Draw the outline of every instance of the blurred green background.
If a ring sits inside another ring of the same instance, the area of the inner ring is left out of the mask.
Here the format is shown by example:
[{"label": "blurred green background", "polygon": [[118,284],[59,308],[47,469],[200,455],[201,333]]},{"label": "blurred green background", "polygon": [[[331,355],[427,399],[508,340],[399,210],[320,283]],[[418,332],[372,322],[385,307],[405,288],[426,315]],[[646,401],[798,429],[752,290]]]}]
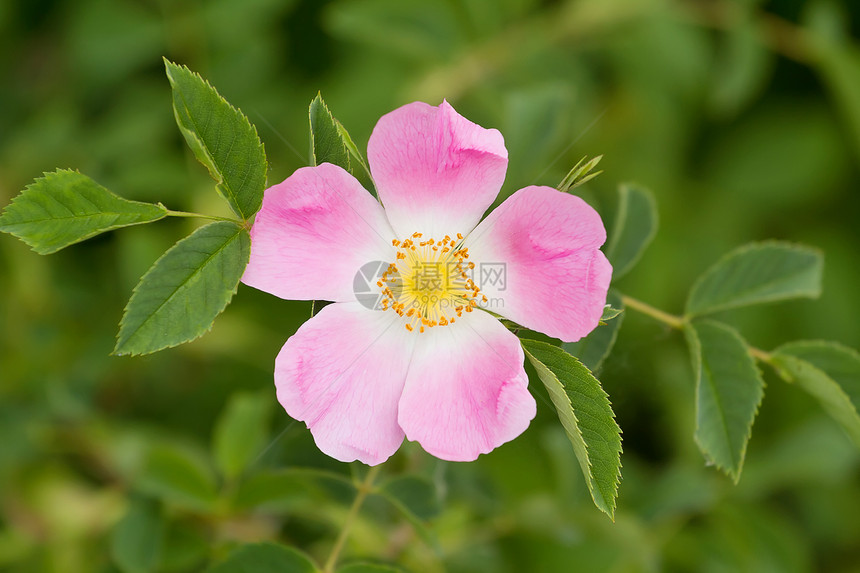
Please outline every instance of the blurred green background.
[{"label": "blurred green background", "polygon": [[[671,312],[680,312],[691,281],[722,254],[747,241],[775,238],[815,245],[827,253],[822,300],[777,304],[725,315],[754,345],[768,349],[793,339],[833,339],[860,349],[860,43],[860,4],[852,0],[723,0],[702,2],[657,0],[13,0],[0,3],[0,205],[5,205],[34,178],[57,167],[75,167],[126,198],[162,202],[171,209],[217,214],[225,210],[204,168],[194,161],[175,126],[162,55],[198,71],[257,125],[270,162],[269,182],[280,181],[308,161],[307,106],[318,90],[362,150],[378,116],[408,101],[451,102],[466,118],[504,133],[511,160],[503,195],[529,184],[555,185],[580,156],[604,154],[604,174],[586,186],[587,198],[602,205],[621,181],[636,181],[653,189],[662,224],[652,248],[617,288]],[[109,357],[122,309],[139,277],[166,248],[193,229],[194,221],[172,220],[111,233],[43,258],[9,235],[0,236],[0,571],[199,571],[240,542],[275,538],[324,559],[350,503],[332,492],[281,491],[276,504],[234,503],[243,483],[275,468],[314,467],[349,476],[352,469],[317,452],[303,424],[292,424],[273,397],[272,363],[281,345],[310,314],[310,304],[283,301],[244,286],[210,334],[190,344],[143,358]],[[369,503],[345,558],[366,557],[429,572],[860,571],[860,452],[804,393],[766,372],[767,388],[739,486],[705,464],[694,443],[693,377],[681,336],[635,314],[626,319],[615,351],[600,374],[624,432],[623,476],[615,524],[593,507],[569,444],[551,408],[540,399],[538,416],[524,436],[471,464],[441,463],[408,444],[383,471],[429,477],[443,505],[425,532],[417,531],[382,503]],[[249,467],[242,476],[218,477],[208,450],[230,400],[258,410],[266,434],[247,444]],[[154,544],[135,565],[123,560],[123,518],[148,522]],[[175,469],[187,482],[171,489],[161,478]]]}]

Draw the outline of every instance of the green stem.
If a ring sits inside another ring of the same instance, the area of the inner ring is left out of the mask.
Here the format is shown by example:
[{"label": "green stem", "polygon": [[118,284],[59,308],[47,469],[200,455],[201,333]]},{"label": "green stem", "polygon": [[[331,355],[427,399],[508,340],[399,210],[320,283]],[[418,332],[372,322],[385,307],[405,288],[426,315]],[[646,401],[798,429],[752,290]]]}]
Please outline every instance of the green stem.
[{"label": "green stem", "polygon": [[365,478],[358,487],[358,492],[349,511],[339,535],[323,569],[323,573],[334,573],[338,559],[348,537],[351,528],[356,519],[361,508],[368,494],[372,491],[374,482],[381,468],[381,464],[370,468]]},{"label": "green stem", "polygon": [[622,294],[621,299],[625,307],[631,308],[651,317],[672,327],[679,330],[683,329],[685,321],[682,317],[670,314],[658,309],[639,300]]},{"label": "green stem", "polygon": [[[671,327],[682,331],[687,321],[685,317],[669,314],[648,304],[626,295],[621,295],[622,302],[626,308],[630,308],[657,320]],[[761,362],[771,364],[772,358],[771,354],[756,347],[748,345],[747,347],[749,352],[752,357]]]},{"label": "green stem", "polygon": [[810,33],[804,28],[769,12],[753,10],[748,16],[744,9],[732,2],[722,1],[711,2],[687,1],[678,4],[681,15],[696,24],[718,30],[729,31],[736,29],[745,17],[750,17],[752,24],[758,32],[757,39],[774,53],[805,65],[813,64],[817,57]]},{"label": "green stem", "polygon": [[218,221],[227,221],[236,223],[240,225],[244,225],[244,222],[239,220],[225,217],[215,216],[196,213],[169,210],[168,208],[167,212],[167,216],[193,218],[200,218]]}]

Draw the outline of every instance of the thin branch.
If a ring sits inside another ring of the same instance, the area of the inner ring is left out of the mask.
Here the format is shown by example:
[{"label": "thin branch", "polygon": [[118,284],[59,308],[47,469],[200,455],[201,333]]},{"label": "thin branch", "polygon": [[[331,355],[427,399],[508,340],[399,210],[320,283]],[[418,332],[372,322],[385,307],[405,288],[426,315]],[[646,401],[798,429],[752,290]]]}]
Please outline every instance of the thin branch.
[{"label": "thin branch", "polygon": [[[768,49],[789,59],[807,65],[814,63],[816,56],[808,33],[804,28],[773,14],[758,10],[752,12],[751,18],[759,33],[758,37]],[[696,0],[683,2],[678,5],[682,16],[694,24],[724,31],[734,29],[745,15],[742,8],[726,1],[709,1]]]},{"label": "thin branch", "polygon": [[[621,300],[625,307],[630,308],[648,316],[671,327],[679,330],[683,330],[687,322],[685,317],[669,314],[648,304],[626,295],[621,295]],[[758,361],[771,364],[772,360],[772,354],[753,346],[747,345],[750,355]]]},{"label": "thin branch", "polygon": [[621,298],[624,305],[646,315],[647,315],[674,328],[680,330],[684,328],[685,321],[682,317],[670,314],[658,309],[639,300],[622,294]]},{"label": "thin branch", "polygon": [[200,218],[218,221],[226,221],[235,223],[244,226],[245,224],[243,221],[236,219],[224,217],[208,215],[203,214],[179,211],[174,211],[167,209],[167,216],[193,218]]},{"label": "thin branch", "polygon": [[352,526],[355,521],[367,495],[373,490],[373,484],[381,468],[381,464],[370,468],[363,481],[358,487],[358,491],[338,537],[326,562],[323,573],[334,573],[340,554],[348,537]]}]

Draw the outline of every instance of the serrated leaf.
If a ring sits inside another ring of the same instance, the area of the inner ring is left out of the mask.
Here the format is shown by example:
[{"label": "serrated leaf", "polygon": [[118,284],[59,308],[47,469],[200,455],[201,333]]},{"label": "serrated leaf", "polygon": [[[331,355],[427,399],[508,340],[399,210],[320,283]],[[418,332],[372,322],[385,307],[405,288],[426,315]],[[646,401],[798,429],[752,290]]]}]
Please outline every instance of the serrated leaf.
[{"label": "serrated leaf", "polygon": [[168,502],[174,503],[198,511],[209,511],[216,500],[216,485],[215,478],[210,468],[192,452],[167,444],[160,444],[152,447],[147,454],[142,471],[136,482],[137,487],[148,494]]},{"label": "serrated leaf", "polygon": [[841,425],[856,444],[860,447],[860,415],[857,410],[860,406],[860,355],[854,350],[832,342],[816,341],[800,341],[783,345],[772,353],[772,363],[783,378],[790,382],[795,383],[817,399],[828,414]]},{"label": "serrated leaf", "polygon": [[223,475],[229,480],[235,479],[254,461],[263,449],[268,435],[268,426],[273,398],[268,394],[240,392],[232,395],[216,424],[213,437],[213,449],[214,457]]},{"label": "serrated leaf", "polygon": [[186,141],[197,159],[206,167],[217,184],[216,189],[227,201],[233,211],[245,221],[251,218],[260,208],[266,183],[267,167],[265,151],[255,128],[241,111],[231,105],[206,81],[186,67],[175,64],[165,59],[166,72],[172,88],[175,119]]},{"label": "serrated leaf", "polygon": [[348,147],[339,130],[336,122],[319,93],[318,93],[309,106],[309,114],[311,145],[311,158],[314,166],[326,162],[339,166],[346,170],[351,172]]},{"label": "serrated leaf", "polygon": [[132,501],[125,516],[119,521],[111,533],[110,544],[111,557],[119,569],[124,573],[148,573],[158,568],[163,543],[164,531],[164,519],[160,505],[152,500],[140,498]]},{"label": "serrated leaf", "polygon": [[686,312],[688,316],[697,316],[738,307],[801,297],[815,298],[820,295],[823,266],[823,257],[819,251],[808,247],[773,241],[746,245],[730,253],[714,265],[697,280],[688,297]]},{"label": "serrated leaf", "polygon": [[414,475],[396,477],[380,487],[378,493],[391,500],[396,500],[407,510],[421,520],[428,520],[438,515],[442,509],[437,489],[434,483],[425,477]]},{"label": "serrated leaf", "polygon": [[318,569],[312,560],[304,554],[294,549],[275,543],[266,542],[264,543],[246,544],[233,551],[226,560],[208,569],[208,573],[315,573]]},{"label": "serrated leaf", "polygon": [[597,327],[583,339],[573,343],[563,343],[560,347],[577,358],[592,372],[597,372],[605,359],[610,353],[614,345],[624,317],[623,313],[624,307],[621,297],[614,291],[610,290],[607,297],[608,305],[604,311],[604,315],[601,320],[604,324]]},{"label": "serrated leaf", "polygon": [[650,190],[631,184],[619,185],[618,192],[619,200],[614,221],[605,252],[613,267],[613,281],[626,274],[637,262],[654,237],[658,226],[658,214],[654,197]]},{"label": "serrated leaf", "polygon": [[750,437],[753,423],[763,396],[764,383],[746,343],[734,329],[717,321],[703,320],[686,324],[685,332],[693,361],[694,373],[696,377],[696,442],[707,459],[732,477],[735,482],[739,480],[748,441]]},{"label": "serrated leaf", "polygon": [[250,237],[245,229],[233,222],[215,222],[200,228],[177,243],[158,259],[141,279],[125,309],[114,353],[118,355],[151,353],[195,339],[209,330],[216,316],[222,312],[235,293],[250,255]]},{"label": "serrated leaf", "polygon": [[593,500],[596,506],[613,518],[616,505],[617,490],[620,480],[621,431],[616,422],[607,396],[599,382],[582,363],[559,348],[543,342],[525,339],[521,342],[527,356],[547,390],[575,452]]},{"label": "serrated leaf", "polygon": [[72,170],[57,170],[35,180],[5,208],[0,218],[0,232],[7,232],[19,238],[39,254],[49,254],[104,232],[127,226],[152,222],[165,217],[168,212],[162,205],[127,200],[112,193],[87,176]]},{"label": "serrated leaf", "polygon": [[357,160],[364,170],[368,177],[372,177],[366,161],[344,126],[335,117],[334,122],[338,133],[352,158]]}]

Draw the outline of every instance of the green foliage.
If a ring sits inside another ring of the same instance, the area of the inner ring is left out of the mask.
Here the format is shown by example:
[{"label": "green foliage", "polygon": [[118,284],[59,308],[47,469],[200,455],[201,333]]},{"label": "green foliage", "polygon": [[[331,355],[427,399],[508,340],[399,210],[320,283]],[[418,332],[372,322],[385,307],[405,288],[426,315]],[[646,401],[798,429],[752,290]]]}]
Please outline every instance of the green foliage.
[{"label": "green foliage", "polygon": [[860,406],[860,353],[834,342],[814,341],[800,341],[786,344],[774,351],[771,357],[772,362],[782,377],[788,382],[795,383],[816,398],[831,417],[839,423],[856,444],[860,447],[860,415],[857,410]]},{"label": "green foliage", "polygon": [[595,505],[614,519],[618,484],[620,480],[621,432],[616,422],[607,396],[599,382],[583,364],[559,348],[543,342],[525,339],[521,341],[526,354],[545,386],[573,447]]},{"label": "green foliage", "polygon": [[200,228],[167,251],[145,274],[136,288],[124,312],[114,352],[118,355],[151,353],[195,339],[209,330],[216,316],[221,313],[235,293],[250,254],[250,238],[247,230],[233,222],[215,222]]},{"label": "green foliage", "polygon": [[823,257],[817,249],[780,242],[767,242],[750,244],[733,251],[705,272],[694,285],[687,300],[686,311],[689,316],[698,316],[732,308],[800,297],[816,298],[820,295],[823,266]]},{"label": "green foliage", "polygon": [[563,343],[561,347],[566,351],[576,357],[592,372],[598,372],[604,361],[611,352],[617,338],[618,332],[623,322],[623,314],[624,306],[621,298],[617,292],[610,290],[607,296],[607,302],[608,306],[601,321],[605,323],[599,326],[584,338],[574,343]]},{"label": "green foliage", "polygon": [[693,360],[693,367],[696,378],[696,442],[708,460],[733,478],[735,482],[739,480],[754,419],[763,396],[764,383],[745,342],[735,330],[724,324],[714,321],[702,320],[686,324],[685,331]]},{"label": "green foliage", "polygon": [[710,92],[710,106],[716,115],[732,117],[736,115],[760,94],[769,78],[774,58],[762,43],[751,8],[740,18],[736,26],[727,32],[721,42],[721,47],[715,67],[714,87]]},{"label": "green foliage", "polygon": [[811,33],[807,36],[814,50],[813,64],[822,77],[836,103],[841,109],[849,129],[855,153],[860,157],[860,51],[856,43],[851,43],[847,26],[850,20],[846,16],[844,9],[834,2],[821,0],[810,3],[807,16]]},{"label": "green foliage", "polygon": [[231,481],[238,477],[254,460],[263,451],[268,434],[268,426],[273,404],[270,393],[236,393],[231,398],[214,428],[213,443],[213,454],[219,468],[226,479]]},{"label": "green foliage", "polygon": [[[601,325],[605,325],[610,321],[620,316],[623,311],[623,301],[615,294],[615,302],[618,306],[618,308],[611,305],[613,304],[608,302],[605,306],[599,322]],[[610,296],[608,293],[607,297],[607,301],[609,301]]]},{"label": "green foliage", "polygon": [[202,460],[193,454],[178,446],[163,443],[152,446],[147,453],[141,472],[136,481],[136,485],[141,491],[167,502],[196,511],[206,512],[211,510],[216,499],[216,481],[211,468]]},{"label": "green foliage", "polygon": [[[655,325],[633,305],[579,343],[584,363],[600,337],[625,323],[599,376],[624,432],[624,487],[612,525],[595,511],[567,436],[551,409],[543,406],[522,436],[469,464],[437,462],[409,442],[390,460],[350,529],[341,562],[369,561],[414,572],[629,571],[839,571],[856,569],[860,506],[857,445],[841,434],[855,427],[851,355],[785,341],[816,335],[860,346],[858,187],[860,4],[846,0],[729,0],[668,2],[612,0],[420,0],[248,0],[244,2],[134,2],[0,2],[0,209],[45,170],[72,165],[126,197],[185,211],[230,212],[207,175],[182,151],[158,58],[162,53],[203,73],[259,126],[275,181],[306,164],[307,120],[307,94],[325,93],[355,140],[334,120],[361,183],[361,152],[377,118],[407,101],[451,102],[466,118],[504,134],[510,162],[500,200],[524,185],[557,183],[580,157],[602,153],[606,174],[575,190],[602,206],[618,180],[642,181],[659,197],[660,231],[635,275],[612,257],[627,294],[679,315],[695,270],[737,244],[774,237],[815,245],[828,255],[826,286],[817,305],[755,306],[724,316],[751,342],[776,352],[752,351],[794,384],[771,383],[737,487],[707,466],[692,441],[695,405],[689,365],[673,329],[686,319],[664,313]],[[272,386],[272,356],[308,315],[308,306],[245,289],[211,335],[192,345],[136,360],[108,357],[114,318],[141,275],[172,243],[177,221],[110,232],[46,261],[9,236],[0,243],[0,571],[122,571],[149,566],[162,573],[196,573],[218,563],[248,540],[280,540],[322,561],[339,534],[357,492],[350,468],[320,453],[302,423],[290,423],[276,403]],[[238,392],[268,394],[277,431],[229,481],[222,470],[253,454],[233,451],[233,462],[219,462],[214,427],[224,427],[232,396]],[[163,507],[161,548],[148,554],[153,538],[138,534],[123,567],[113,547],[143,493]],[[429,522],[419,519],[422,494],[393,506],[384,491],[389,481],[417,474],[445,502]],[[614,217],[604,219],[612,241]]]},{"label": "green foliage", "polygon": [[297,550],[273,543],[258,543],[244,545],[235,550],[225,561],[208,569],[206,573],[316,573],[318,569],[310,558]]},{"label": "green foliage", "polygon": [[0,219],[0,232],[7,232],[19,238],[40,254],[49,254],[104,232],[122,227],[155,221],[167,216],[167,210],[161,205],[126,200],[112,193],[88,177],[75,171],[62,169],[44,175],[33,182],[5,208]]},{"label": "green foliage", "polygon": [[611,232],[605,249],[606,255],[613,266],[613,280],[617,280],[627,273],[638,261],[644,251],[653,239],[658,228],[658,214],[654,197],[650,190],[637,186],[629,184],[619,186],[618,191],[619,200]]},{"label": "green foliage", "polygon": [[[318,93],[309,106],[309,113],[311,144],[311,161],[313,166],[326,162],[339,166],[346,170],[351,171],[349,150],[347,144],[347,140],[343,135],[347,132],[334,118],[319,93]],[[351,147],[355,149],[355,144],[350,141]]]},{"label": "green foliage", "polygon": [[603,156],[597,156],[586,162],[587,157],[583,157],[567,174],[557,187],[557,189],[563,192],[569,192],[601,174],[603,171],[593,172],[594,168],[598,165]]},{"label": "green foliage", "polygon": [[359,162],[367,176],[370,177],[371,175],[368,165],[362,154],[343,125],[337,120],[337,119],[333,119],[339,136],[349,153],[349,156],[354,160]]},{"label": "green foliage", "polygon": [[354,564],[351,564],[338,569],[338,573],[401,573],[402,570],[390,566],[367,563],[358,563]]},{"label": "green foliage", "polygon": [[173,90],[173,100],[176,122],[196,158],[208,169],[211,176],[216,182],[218,191],[227,201],[234,212],[244,220],[250,219],[260,208],[266,183],[267,165],[264,147],[260,141],[255,128],[241,112],[226,102],[211,85],[186,67],[177,65],[165,59],[166,72]]},{"label": "green foliage", "polygon": [[406,511],[415,516],[418,520],[425,521],[436,517],[442,509],[436,485],[428,479],[417,475],[406,475],[392,479],[380,487],[378,493],[382,495]]},{"label": "green foliage", "polygon": [[277,512],[287,512],[306,507],[317,507],[328,499],[347,503],[355,496],[356,488],[348,478],[336,473],[306,468],[268,470],[255,473],[240,484],[234,498],[234,505],[241,509],[256,509]]},{"label": "green foliage", "polygon": [[113,560],[123,573],[147,573],[157,570],[161,555],[165,530],[165,524],[160,504],[148,499],[140,498],[132,501],[125,516],[118,522],[111,535],[111,555]]}]

